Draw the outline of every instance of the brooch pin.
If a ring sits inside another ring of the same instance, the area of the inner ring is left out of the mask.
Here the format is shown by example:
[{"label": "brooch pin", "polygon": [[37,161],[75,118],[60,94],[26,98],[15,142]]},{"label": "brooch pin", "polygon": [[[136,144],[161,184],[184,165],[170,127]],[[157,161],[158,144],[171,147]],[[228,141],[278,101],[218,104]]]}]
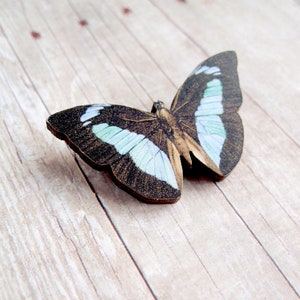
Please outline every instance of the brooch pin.
[{"label": "brooch pin", "polygon": [[177,201],[181,195],[183,176],[181,157],[192,168],[192,156],[218,176],[223,177],[230,173],[240,159],[243,146],[243,129],[242,122],[237,112],[242,102],[242,98],[237,71],[237,60],[235,52],[227,51],[209,58],[195,69],[179,89],[173,101],[170,109],[166,109],[162,101],[154,102],[151,113],[120,105],[106,104],[85,105],[72,108],[51,115],[47,121],[47,127],[56,137],[63,140],[91,166],[98,169],[108,167],[117,184],[137,198],[147,203],[172,203]]}]

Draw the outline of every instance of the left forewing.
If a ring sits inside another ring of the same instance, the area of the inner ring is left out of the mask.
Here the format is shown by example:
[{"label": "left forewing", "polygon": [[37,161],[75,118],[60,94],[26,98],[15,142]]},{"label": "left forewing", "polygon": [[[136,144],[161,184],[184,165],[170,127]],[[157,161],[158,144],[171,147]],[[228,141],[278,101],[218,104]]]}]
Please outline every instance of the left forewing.
[{"label": "left forewing", "polygon": [[127,107],[115,105],[94,105],[76,107],[60,112],[49,117],[47,124],[52,133],[59,138],[63,139],[88,163],[93,167],[98,168],[108,166],[117,184],[142,201],[154,203],[172,203],[179,199],[181,192],[181,184],[182,178],[178,177],[177,171],[173,169],[174,157],[169,155],[170,142],[163,134],[158,120],[155,115]]}]

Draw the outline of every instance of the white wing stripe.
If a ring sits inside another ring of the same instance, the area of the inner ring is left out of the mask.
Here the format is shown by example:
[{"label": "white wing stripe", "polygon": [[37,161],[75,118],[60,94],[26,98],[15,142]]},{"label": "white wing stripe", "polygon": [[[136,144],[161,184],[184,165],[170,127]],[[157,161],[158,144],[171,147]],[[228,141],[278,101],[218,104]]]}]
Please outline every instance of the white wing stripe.
[{"label": "white wing stripe", "polygon": [[205,74],[211,74],[220,73],[220,68],[215,66],[213,67],[211,67],[206,70],[205,69]]},{"label": "white wing stripe", "polygon": [[208,74],[213,74],[214,76],[219,75],[221,75],[221,72],[219,67],[215,66],[211,67],[203,65],[205,66],[202,66],[201,65],[197,67],[192,73],[192,74],[197,75],[201,73],[204,73],[210,75]]},{"label": "white wing stripe", "polygon": [[179,189],[174,171],[173,170],[171,163],[167,155],[157,146],[150,140],[141,134],[134,133],[116,126],[111,126],[105,123],[92,126],[92,131],[98,138],[104,142],[114,146],[117,151],[122,155],[129,154],[136,166],[146,173],[153,176],[162,181],[164,181],[176,189]]},{"label": "white wing stripe", "polygon": [[[111,106],[108,104],[99,104],[101,105],[96,104],[96,105],[89,106],[85,112],[81,117],[80,120],[81,122],[85,122],[95,117],[100,115],[100,110],[104,109],[106,107]],[[90,123],[85,123],[84,126],[88,125]]]},{"label": "white wing stripe", "polygon": [[123,149],[119,149],[119,153],[121,154],[125,154],[127,153],[133,148],[140,142],[144,139],[144,136],[142,135],[137,135],[135,136],[130,136],[131,139],[129,140],[128,141],[122,148]]},{"label": "white wing stripe", "polygon": [[[116,144],[120,141],[121,141],[126,138],[126,136],[130,133],[126,130],[122,130],[122,128],[120,131],[109,139],[106,140],[107,143],[112,144]],[[95,126],[93,126],[93,130],[94,132],[94,127],[97,126],[99,125],[95,125]]]},{"label": "white wing stripe", "polygon": [[[221,80],[215,78],[207,83],[207,86],[204,92],[203,97],[200,101],[200,103],[195,113],[195,121],[199,140],[201,145],[210,158],[211,158],[218,167],[220,164],[222,148],[223,148],[226,138],[226,131],[220,115],[222,115],[224,111],[222,102],[223,98],[223,88]],[[214,73],[219,71],[210,67],[214,70],[204,70],[204,72],[210,72]]]}]

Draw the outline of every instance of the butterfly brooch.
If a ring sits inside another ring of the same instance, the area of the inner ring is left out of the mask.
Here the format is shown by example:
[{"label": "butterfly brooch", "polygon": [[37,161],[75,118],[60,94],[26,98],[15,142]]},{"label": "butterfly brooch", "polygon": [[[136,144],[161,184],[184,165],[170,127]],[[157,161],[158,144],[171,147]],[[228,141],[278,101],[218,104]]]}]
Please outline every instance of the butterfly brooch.
[{"label": "butterfly brooch", "polygon": [[235,52],[227,51],[209,58],[195,69],[179,89],[169,111],[160,100],[154,103],[151,113],[120,105],[106,104],[85,105],[72,108],[51,115],[47,121],[47,127],[56,137],[63,140],[91,166],[97,169],[108,167],[111,172],[113,178],[119,186],[140,200],[150,203],[172,203],[177,201],[181,195],[183,176],[182,159],[188,166],[192,167],[192,160],[197,160],[219,177],[224,177],[235,167],[241,156],[243,145],[243,127],[242,122],[237,112],[242,102],[242,98],[237,71],[237,58]]}]

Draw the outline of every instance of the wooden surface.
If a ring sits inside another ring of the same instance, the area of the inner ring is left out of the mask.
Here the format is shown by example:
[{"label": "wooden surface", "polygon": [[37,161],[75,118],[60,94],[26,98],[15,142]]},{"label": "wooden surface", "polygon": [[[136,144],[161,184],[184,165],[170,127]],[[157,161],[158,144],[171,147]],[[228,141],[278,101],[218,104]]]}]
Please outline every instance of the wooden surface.
[{"label": "wooden surface", "polygon": [[[0,237],[0,299],[270,299],[298,299],[300,294],[300,153],[299,149],[300,139],[300,5],[299,1],[257,1],[159,0],[103,1],[90,0],[22,1],[0,0],[0,56],[1,62],[0,85]],[[143,204],[116,187],[107,173],[94,171],[80,160],[78,164],[64,143],[58,140],[46,130],[45,121],[49,114],[79,104],[110,102],[150,110],[153,100],[161,99],[169,106],[178,87],[198,63],[210,56],[225,50],[234,50],[238,53],[240,81],[245,101],[240,112],[245,126],[245,145],[242,159],[230,176],[221,182],[215,183],[205,178],[185,179],[182,199],[176,204],[164,206]]]}]

